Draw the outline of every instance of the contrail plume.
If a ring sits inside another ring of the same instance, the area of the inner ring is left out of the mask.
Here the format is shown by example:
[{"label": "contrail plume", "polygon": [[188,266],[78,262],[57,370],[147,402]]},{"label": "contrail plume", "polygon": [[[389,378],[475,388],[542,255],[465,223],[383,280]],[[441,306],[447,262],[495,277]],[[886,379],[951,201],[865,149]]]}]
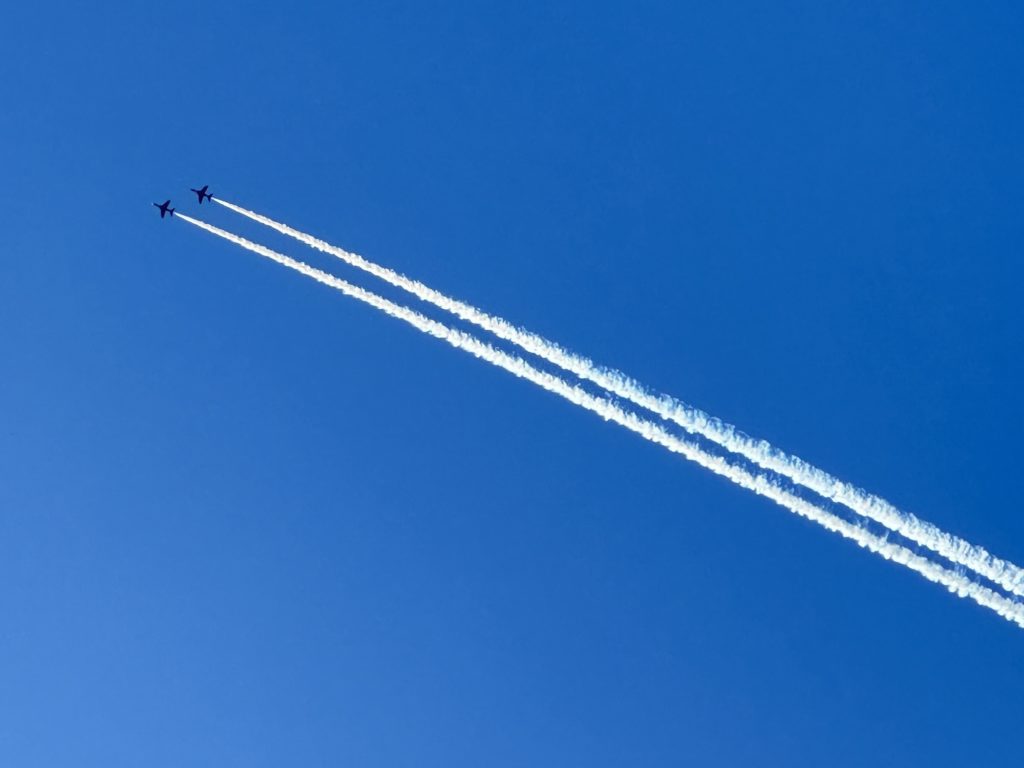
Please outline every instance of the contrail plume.
[{"label": "contrail plume", "polygon": [[907,539],[975,572],[1019,596],[1024,596],[1024,569],[894,506],[885,500],[837,478],[797,457],[786,453],[766,441],[750,437],[733,426],[666,394],[653,393],[642,384],[617,370],[606,368],[553,342],[369,260],[267,217],[215,197],[217,203],[369,273],[507,341],[666,419],[812,491],[886,527]]},{"label": "contrail plume", "polygon": [[787,491],[766,475],[753,473],[668,432],[662,427],[620,407],[608,399],[596,396],[550,373],[539,370],[522,359],[499,350],[466,333],[452,328],[313,267],[231,233],[185,215],[178,215],[180,219],[342,292],[455,347],[505,370],[604,418],[614,422],[671,451],[826,528],[889,560],[903,565],[960,596],[969,598],[1024,628],[1024,606],[947,568],[827,511]]}]

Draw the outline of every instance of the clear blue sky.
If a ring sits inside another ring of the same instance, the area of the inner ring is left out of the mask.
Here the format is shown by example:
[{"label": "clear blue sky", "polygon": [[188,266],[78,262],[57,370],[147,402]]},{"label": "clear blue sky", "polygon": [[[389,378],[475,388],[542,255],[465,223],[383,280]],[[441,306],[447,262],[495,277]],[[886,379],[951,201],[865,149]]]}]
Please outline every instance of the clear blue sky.
[{"label": "clear blue sky", "polygon": [[0,764],[36,766],[954,766],[1019,763],[1024,633],[998,618],[590,415],[302,278],[177,222],[160,221],[150,203],[169,196],[183,209],[351,275],[343,266],[187,198],[197,184],[417,276],[688,400],[1019,563],[1024,561],[1020,477],[1024,101],[1024,13],[1018,3],[509,3],[41,3],[6,8],[0,41]]}]

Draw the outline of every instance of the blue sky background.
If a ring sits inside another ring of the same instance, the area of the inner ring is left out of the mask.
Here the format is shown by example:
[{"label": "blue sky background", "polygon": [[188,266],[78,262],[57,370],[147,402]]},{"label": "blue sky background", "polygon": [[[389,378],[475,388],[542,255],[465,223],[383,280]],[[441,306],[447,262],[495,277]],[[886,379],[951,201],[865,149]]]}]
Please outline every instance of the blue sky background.
[{"label": "blue sky background", "polygon": [[317,285],[177,222],[160,222],[149,203],[169,196],[183,209],[349,275],[343,266],[187,198],[197,184],[414,275],[686,399],[1019,563],[1024,560],[1020,506],[1021,330],[1024,14],[1017,3],[541,3],[171,3],[12,5],[0,23],[0,689],[0,764],[24,766],[971,765],[1019,761],[1024,634],[1010,624],[594,417]]}]

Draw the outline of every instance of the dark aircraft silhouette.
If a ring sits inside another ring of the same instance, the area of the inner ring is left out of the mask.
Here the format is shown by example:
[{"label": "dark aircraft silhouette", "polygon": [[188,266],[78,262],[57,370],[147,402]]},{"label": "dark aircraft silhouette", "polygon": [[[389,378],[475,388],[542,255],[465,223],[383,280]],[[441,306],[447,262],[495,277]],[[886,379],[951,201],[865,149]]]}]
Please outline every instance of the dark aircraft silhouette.
[{"label": "dark aircraft silhouette", "polygon": [[168,213],[173,217],[175,209],[169,207],[171,200],[167,200],[162,204],[153,203],[154,206],[160,210],[160,216],[162,220],[165,216]]},{"label": "dark aircraft silhouette", "polygon": [[204,199],[212,200],[212,195],[208,191],[208,185],[204,185],[201,189],[190,188],[190,192],[191,191],[197,194],[199,203],[201,205]]}]

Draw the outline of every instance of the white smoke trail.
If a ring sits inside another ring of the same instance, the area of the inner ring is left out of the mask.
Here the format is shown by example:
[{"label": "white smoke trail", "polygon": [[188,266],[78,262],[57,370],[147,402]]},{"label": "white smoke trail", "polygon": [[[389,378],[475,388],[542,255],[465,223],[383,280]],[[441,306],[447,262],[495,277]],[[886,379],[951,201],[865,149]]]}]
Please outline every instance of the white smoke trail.
[{"label": "white smoke trail", "polygon": [[1019,596],[1024,596],[1024,569],[992,555],[985,550],[895,507],[890,503],[773,446],[767,441],[751,438],[733,426],[668,395],[652,393],[637,381],[616,370],[605,368],[544,338],[387,268],[267,217],[218,198],[213,199],[222,206],[294,238],[316,249],[334,256],[465,320],[623,398],[712,441],[768,470],[775,472],[886,527],[904,537],[980,574]]},{"label": "white smoke trail", "polygon": [[554,375],[537,369],[522,359],[498,350],[468,334],[449,327],[313,267],[231,233],[180,213],[178,218],[340,291],[451,345],[505,370],[600,416],[635,432],[651,442],[660,445],[737,484],[769,499],[789,510],[826,528],[889,560],[903,565],[961,597],[969,598],[1024,628],[1024,606],[998,593],[907,549],[843,519],[789,492],[764,475],[751,473],[719,456],[708,453],[696,445],[671,434],[658,425],[622,409],[608,399],[598,397]]}]

